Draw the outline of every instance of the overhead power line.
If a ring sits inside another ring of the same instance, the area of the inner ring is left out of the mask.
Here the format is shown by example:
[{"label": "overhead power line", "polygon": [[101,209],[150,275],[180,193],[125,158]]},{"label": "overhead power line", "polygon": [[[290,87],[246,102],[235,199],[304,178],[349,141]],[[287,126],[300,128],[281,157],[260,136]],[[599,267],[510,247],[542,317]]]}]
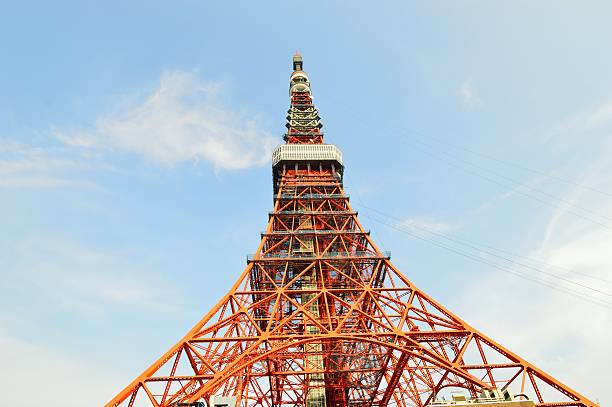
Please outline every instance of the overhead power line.
[{"label": "overhead power line", "polygon": [[[465,239],[462,239],[415,224],[409,226],[439,237],[451,242],[458,244],[500,259],[517,265],[526,268],[545,274],[556,279],[558,279],[604,295],[612,297],[612,293],[607,292],[569,279],[555,274],[538,267],[515,260],[511,258],[494,253],[493,251],[509,253],[506,251]],[[378,214],[398,222],[402,225],[402,220],[398,218],[362,204],[361,206]],[[571,270],[567,270],[571,273],[585,275],[584,273],[577,273]],[[609,282],[609,280],[601,279],[602,281]],[[551,266],[548,263],[542,262],[546,265]],[[519,257],[530,258],[523,256],[515,256]],[[589,276],[598,279],[600,279],[594,276]]]},{"label": "overhead power line", "polygon": [[[427,136],[427,140],[431,140],[442,145],[458,150],[461,150],[477,156],[509,166],[531,173],[545,176],[556,180],[565,183],[572,185],[581,189],[592,191],[612,198],[612,193],[590,186],[568,177],[563,177],[540,170],[528,167],[522,164],[503,159],[458,145],[444,141],[432,136]],[[423,137],[419,142],[426,143],[424,136],[419,134],[419,137]]]},{"label": "overhead power line", "polygon": [[385,221],[370,216],[368,217],[376,222],[411,236],[462,256],[487,265],[504,272],[512,274],[518,277],[546,287],[572,296],[602,307],[612,310],[612,303],[606,301],[591,297],[578,291],[561,286],[555,285],[539,279],[526,275],[508,267],[487,260],[483,258],[444,244],[434,240],[427,238]]},{"label": "overhead power line", "polygon": [[[515,189],[515,193],[522,195],[557,209],[561,206],[566,206],[566,212],[575,216],[591,222],[607,229],[612,230],[612,225],[606,222],[612,222],[612,218],[597,213],[587,208],[574,204],[566,199],[560,198],[549,193],[527,186],[519,181],[513,179],[496,173],[483,167],[455,158],[456,161],[463,161],[475,168],[486,171],[506,180],[506,183],[477,171],[473,171],[445,158],[441,157],[437,154],[417,146],[416,149],[423,153],[441,161],[448,165],[481,178],[502,187]],[[535,195],[534,192],[542,195],[545,197]]]},{"label": "overhead power line", "polygon": [[[442,238],[450,242],[451,244],[444,243],[430,237],[424,236],[409,229],[406,225],[397,222],[398,218],[388,215],[383,212],[363,204],[359,205],[388,219],[381,219],[370,215],[369,218],[378,223],[433,245],[487,265],[530,281],[584,300],[588,302],[612,309],[612,303],[599,298],[595,298],[585,293],[570,288],[552,284],[552,283],[527,275],[515,269],[502,264],[497,263],[482,257],[482,255],[491,256],[516,266],[529,269],[555,279],[598,294],[610,297],[612,293],[577,282],[542,269],[495,253],[489,250],[484,250],[478,247],[476,243],[470,242],[435,231],[415,225],[411,225],[411,227]],[[453,245],[451,243],[462,245],[460,246],[468,247],[477,253],[470,252]],[[394,219],[397,221],[389,221],[389,219]]]}]

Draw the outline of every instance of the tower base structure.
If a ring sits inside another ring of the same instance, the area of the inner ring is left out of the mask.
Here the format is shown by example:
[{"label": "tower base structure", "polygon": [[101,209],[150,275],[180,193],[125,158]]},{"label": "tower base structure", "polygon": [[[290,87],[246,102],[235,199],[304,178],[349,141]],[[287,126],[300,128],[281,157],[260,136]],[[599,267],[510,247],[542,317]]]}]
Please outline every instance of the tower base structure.
[{"label": "tower base structure", "polygon": [[285,142],[273,154],[274,207],[256,253],[248,258],[246,268],[227,294],[184,337],[108,403],[107,407],[134,406],[275,406],[336,407],[346,406],[407,407],[444,406],[530,407],[592,407],[596,404],[474,328],[418,288],[392,264],[389,254],[379,250],[361,224],[344,191],[342,154],[337,147],[324,143],[318,114],[313,104],[308,76],[302,71],[302,57],[296,56],[290,82],[291,107],[289,111]]}]

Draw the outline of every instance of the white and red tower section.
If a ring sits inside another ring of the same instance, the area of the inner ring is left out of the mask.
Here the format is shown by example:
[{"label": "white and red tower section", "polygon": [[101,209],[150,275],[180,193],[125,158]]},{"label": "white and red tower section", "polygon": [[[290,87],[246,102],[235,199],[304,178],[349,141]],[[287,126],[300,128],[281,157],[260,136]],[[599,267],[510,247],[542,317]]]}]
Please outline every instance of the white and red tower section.
[{"label": "white and red tower section", "polygon": [[596,404],[469,325],[418,288],[391,263],[389,254],[380,251],[361,224],[344,191],[342,153],[336,146],[324,143],[319,116],[313,102],[309,77],[303,70],[301,56],[295,55],[290,82],[291,105],[288,112],[285,142],[275,150],[272,157],[274,206],[256,252],[248,258],[246,268],[227,294],[176,344],[109,402],[106,406],[214,406],[405,406],[420,407],[445,404],[440,399],[454,391],[462,391],[464,396],[455,396],[448,404],[460,404],[465,396],[474,406],[502,407],[561,406],[592,407]]}]

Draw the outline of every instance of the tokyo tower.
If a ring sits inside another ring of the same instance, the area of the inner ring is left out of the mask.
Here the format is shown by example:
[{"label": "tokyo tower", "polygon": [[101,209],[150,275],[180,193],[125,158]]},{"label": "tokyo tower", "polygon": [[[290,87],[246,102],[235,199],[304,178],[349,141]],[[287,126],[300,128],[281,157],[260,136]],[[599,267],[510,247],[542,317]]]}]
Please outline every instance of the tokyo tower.
[{"label": "tokyo tower", "polygon": [[227,294],[177,343],[107,403],[106,407],[127,406],[211,406],[303,406],[307,407],[374,406],[443,406],[466,405],[495,407],[570,406],[592,407],[596,404],[471,326],[418,288],[391,263],[389,254],[379,250],[361,224],[343,189],[343,160],[339,147],[325,143],[319,116],[313,102],[309,77],[303,69],[302,56],[295,54],[290,79],[290,100],[284,142],[272,154],[274,206],[256,252],[248,258],[246,268]]}]

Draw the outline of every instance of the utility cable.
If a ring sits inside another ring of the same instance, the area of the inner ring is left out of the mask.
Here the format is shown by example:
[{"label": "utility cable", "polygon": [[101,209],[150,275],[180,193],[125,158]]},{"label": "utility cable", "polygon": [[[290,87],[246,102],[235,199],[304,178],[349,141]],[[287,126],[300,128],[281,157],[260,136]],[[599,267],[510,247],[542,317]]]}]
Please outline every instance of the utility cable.
[{"label": "utility cable", "polygon": [[612,310],[612,303],[602,300],[590,297],[577,291],[556,285],[551,284],[543,280],[537,279],[501,265],[487,260],[483,258],[461,250],[456,248],[425,237],[385,221],[369,216],[368,217],[376,222],[411,236],[417,239],[427,242],[436,246],[455,253],[478,262],[482,263],[499,270],[536,283],[583,300],[596,305]]},{"label": "utility cable", "polygon": [[[612,293],[611,293],[595,288],[589,286],[555,274],[542,269],[495,253],[491,251],[482,249],[470,242],[451,237],[443,233],[438,232],[416,225],[411,225],[412,227],[440,237],[444,239],[460,245],[465,246],[477,251],[516,265],[533,270],[551,277],[580,287],[600,294],[612,297]],[[365,208],[388,218],[401,222],[401,220],[393,216],[387,215],[382,212],[368,206],[362,205]]]},{"label": "utility cable", "polygon": [[[432,136],[428,136],[427,140],[432,140],[438,143],[458,150],[462,150],[471,154],[478,156],[509,166],[525,171],[555,179],[561,182],[564,182],[582,189],[589,190],[612,198],[612,193],[587,185],[585,185],[575,180],[566,177],[562,177],[529,167],[507,160],[502,159],[480,152],[442,140]],[[420,137],[422,143],[426,144],[424,136],[416,132],[412,132]]]},{"label": "utility cable", "polygon": [[[549,193],[526,185],[522,182],[507,176],[465,160],[452,155],[446,152],[441,153],[454,160],[461,162],[473,167],[487,172],[515,184],[517,188],[523,188],[544,195],[550,199],[558,201],[568,206],[570,206],[587,213],[607,220],[612,222],[612,218],[597,213],[587,208],[577,205],[572,202]],[[431,147],[425,143],[415,140],[416,141],[428,147]],[[432,155],[436,154],[430,151],[424,151]]]},{"label": "utility cable", "polygon": [[[519,190],[522,185],[518,185],[518,190],[515,186],[506,184],[478,172],[472,171],[436,155],[435,154],[425,150],[419,150],[422,152],[432,157],[442,161],[448,165],[459,169],[465,172],[475,175],[504,188],[515,188],[517,193],[525,196],[557,209],[560,205],[524,191]],[[607,229],[612,230],[612,226],[606,223],[604,223],[594,218],[575,211],[570,209],[565,209],[567,213],[569,213],[575,216],[591,222]],[[575,205],[571,205],[572,207],[580,209],[586,212],[593,212]],[[604,217],[604,218],[612,220],[611,218]],[[596,215],[599,216],[604,216],[600,215]]]}]

